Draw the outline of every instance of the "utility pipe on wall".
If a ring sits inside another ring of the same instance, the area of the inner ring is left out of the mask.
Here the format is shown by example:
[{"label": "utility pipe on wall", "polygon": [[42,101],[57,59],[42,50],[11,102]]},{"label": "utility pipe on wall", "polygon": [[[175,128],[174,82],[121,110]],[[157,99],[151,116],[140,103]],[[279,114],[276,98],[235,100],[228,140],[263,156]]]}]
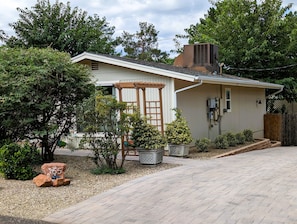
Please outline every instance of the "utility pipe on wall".
[{"label": "utility pipe on wall", "polygon": [[[194,88],[203,84],[203,82],[201,79],[200,82],[191,86],[189,86],[179,89],[174,92],[174,107],[172,108],[176,108],[177,106],[177,93],[179,93],[186,90]],[[199,78],[200,77],[196,77],[195,80],[198,80]]]}]

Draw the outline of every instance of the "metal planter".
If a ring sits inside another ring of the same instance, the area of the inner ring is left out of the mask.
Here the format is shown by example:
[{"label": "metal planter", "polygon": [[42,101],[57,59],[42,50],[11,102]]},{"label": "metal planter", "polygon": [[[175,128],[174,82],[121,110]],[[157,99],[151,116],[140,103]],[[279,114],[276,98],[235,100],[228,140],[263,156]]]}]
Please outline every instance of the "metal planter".
[{"label": "metal planter", "polygon": [[173,156],[182,157],[188,156],[189,152],[189,145],[176,145],[170,144],[168,145],[169,151],[169,156]]},{"label": "metal planter", "polygon": [[139,160],[141,164],[151,165],[155,165],[161,163],[162,163],[163,159],[164,150],[162,149],[151,150],[143,149],[137,149],[137,150],[139,154]]}]

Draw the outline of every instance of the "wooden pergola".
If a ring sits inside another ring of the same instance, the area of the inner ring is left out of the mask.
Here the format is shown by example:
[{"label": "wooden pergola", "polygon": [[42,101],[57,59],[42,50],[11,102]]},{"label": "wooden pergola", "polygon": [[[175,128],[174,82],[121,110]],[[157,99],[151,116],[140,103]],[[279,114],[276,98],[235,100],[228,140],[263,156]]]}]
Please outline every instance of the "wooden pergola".
[{"label": "wooden pergola", "polygon": [[[157,127],[162,134],[164,134],[163,115],[163,111],[162,90],[166,84],[161,83],[143,82],[121,82],[114,85],[119,91],[119,102],[125,102],[129,105],[127,106],[136,107],[141,111],[142,111],[144,116],[148,117],[148,121],[153,125],[157,126]],[[136,93],[136,101],[123,101],[123,89],[135,89]],[[146,89],[149,88],[153,88],[158,89],[158,100],[147,100]],[[122,155],[124,156],[126,150],[129,154],[129,148],[125,147],[125,139],[122,139]],[[142,99],[141,101],[140,94],[140,89],[142,92]],[[136,154],[135,149],[133,154]]]}]

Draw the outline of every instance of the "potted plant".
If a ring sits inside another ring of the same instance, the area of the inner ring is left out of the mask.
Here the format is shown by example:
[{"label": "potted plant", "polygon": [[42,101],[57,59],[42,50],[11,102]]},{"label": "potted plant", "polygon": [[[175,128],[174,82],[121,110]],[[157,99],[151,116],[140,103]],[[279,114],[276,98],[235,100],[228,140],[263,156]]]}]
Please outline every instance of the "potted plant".
[{"label": "potted plant", "polygon": [[164,147],[166,143],[165,139],[160,132],[156,127],[148,123],[146,119],[141,117],[140,113],[138,112],[132,116],[132,133],[131,135],[134,146],[137,150],[139,154],[139,160],[141,164],[145,164],[154,165],[163,162]]},{"label": "potted plant", "polygon": [[170,156],[179,156],[183,157],[188,155],[189,153],[189,145],[193,140],[190,129],[187,122],[183,116],[182,118],[181,110],[177,109],[174,109],[176,118],[172,122],[167,124],[166,127],[165,133],[166,139],[168,143],[169,153]]}]

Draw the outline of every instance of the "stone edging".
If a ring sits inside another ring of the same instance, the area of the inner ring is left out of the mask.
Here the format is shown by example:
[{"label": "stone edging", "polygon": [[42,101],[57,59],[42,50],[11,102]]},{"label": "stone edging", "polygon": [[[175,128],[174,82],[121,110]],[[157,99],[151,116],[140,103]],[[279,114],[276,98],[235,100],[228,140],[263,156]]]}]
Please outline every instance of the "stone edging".
[{"label": "stone edging", "polygon": [[211,158],[219,158],[228,156],[233,155],[250,151],[255,150],[259,150],[274,147],[279,146],[282,144],[279,142],[271,142],[270,139],[256,139],[260,141],[258,141],[249,145],[233,150],[213,157]]}]

